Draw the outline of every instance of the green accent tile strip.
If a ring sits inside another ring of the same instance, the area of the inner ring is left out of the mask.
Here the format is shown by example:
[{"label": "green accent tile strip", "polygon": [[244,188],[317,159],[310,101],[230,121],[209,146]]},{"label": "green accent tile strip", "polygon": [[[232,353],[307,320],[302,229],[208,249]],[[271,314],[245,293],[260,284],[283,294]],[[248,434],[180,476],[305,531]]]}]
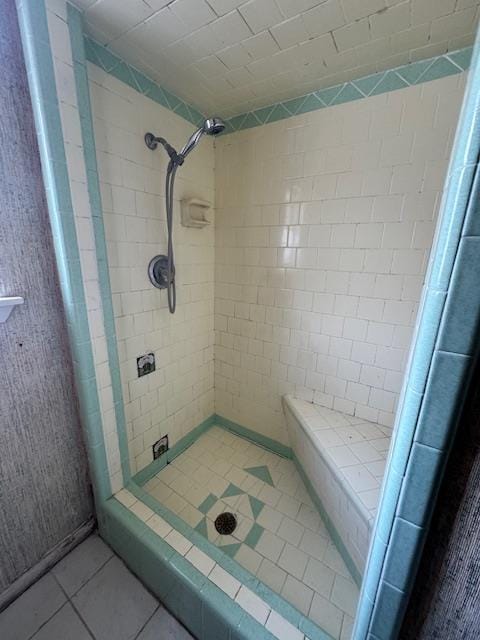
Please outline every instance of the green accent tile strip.
[{"label": "green accent tile strip", "polygon": [[250,504],[250,506],[255,520],[256,519],[257,519],[263,509],[265,505],[262,501],[255,497],[250,495],[248,496]]},{"label": "green accent tile strip", "polygon": [[262,640],[274,640],[273,636],[269,633],[226,594],[215,585],[131,512],[115,500],[108,500],[101,505],[100,532],[103,537],[142,581],[195,636],[202,640],[217,638],[231,638],[231,640],[245,640],[251,636]]},{"label": "green accent tile strip", "polygon": [[282,457],[290,459],[292,458],[292,452],[291,448],[277,441],[232,421],[217,414],[214,414],[214,420],[215,424],[219,425],[239,436],[251,441],[260,446]]},{"label": "green accent tile strip", "polygon": [[254,523],[248,534],[245,539],[245,544],[251,548],[254,549],[258,542],[263,532],[264,532],[264,528],[257,524],[259,523]]},{"label": "green accent tile strip", "polygon": [[72,353],[76,388],[79,399],[82,427],[84,431],[87,451],[97,504],[111,496],[111,489],[106,456],[88,320],[69,180],[56,87],[45,5],[41,0],[24,0],[17,4],[19,22],[34,116],[38,135],[38,141],[52,234],[70,345]]},{"label": "green accent tile strip", "polygon": [[200,505],[198,508],[203,514],[206,514],[214,505],[217,502],[218,498],[214,494],[210,493],[207,497]]},{"label": "green accent tile strip", "polygon": [[162,469],[196,441],[198,437],[210,429],[213,425],[217,423],[215,414],[213,414],[190,432],[171,448],[167,452],[162,455],[136,474],[133,479],[137,484],[141,486],[156,475]]},{"label": "green accent tile strip", "polygon": [[320,90],[295,98],[235,116],[227,120],[227,128],[224,134],[246,129],[316,110],[384,93],[463,72],[469,68],[472,51],[472,46],[459,50],[421,61],[408,64]]},{"label": "green accent tile strip", "polygon": [[255,477],[272,486],[273,488],[274,484],[267,466],[263,465],[261,466],[246,468],[244,470]]},{"label": "green accent tile strip", "polygon": [[230,544],[221,546],[222,551],[228,555],[229,557],[234,558],[234,557],[241,546],[241,543],[233,543],[235,544]]},{"label": "green accent tile strip", "polygon": [[72,50],[73,65],[79,111],[84,157],[96,252],[98,277],[103,311],[104,328],[112,389],[123,480],[127,483],[131,477],[125,414],[118,353],[106,242],[97,165],[95,141],[86,63],[81,12],[68,2],[67,7],[67,20]]},{"label": "green accent tile strip", "polygon": [[205,117],[198,109],[184,101],[156,83],[134,67],[123,60],[107,48],[85,35],[85,51],[87,61],[96,65],[137,91],[148,97],[177,114],[192,124],[198,127],[203,123]]},{"label": "green accent tile strip", "polygon": [[199,532],[204,538],[208,539],[207,520],[205,516],[198,524],[195,528],[195,530]]},{"label": "green accent tile strip", "polygon": [[[241,566],[234,558],[230,557],[223,552],[223,547],[218,547],[207,539],[206,532],[201,531],[203,521],[194,529],[182,519],[159,502],[132,480],[126,488],[138,499],[167,521],[170,525],[183,535],[234,577],[264,600],[270,606],[274,608],[293,625],[301,628],[309,625],[316,630],[316,635],[311,637],[315,640],[331,640],[330,636],[306,617],[301,614],[298,610]],[[133,569],[138,574],[138,566]],[[206,517],[204,525],[206,530]]]},{"label": "green accent tile strip", "polygon": [[242,494],[245,493],[244,491],[237,486],[232,483],[231,482],[221,497],[223,498],[237,496]]},{"label": "green accent tile strip", "polygon": [[362,577],[351,557],[346,547],[336,529],[313,486],[295,455],[293,460],[300,475],[310,496],[322,518],[328,531],[349,571],[358,587],[361,588]]}]

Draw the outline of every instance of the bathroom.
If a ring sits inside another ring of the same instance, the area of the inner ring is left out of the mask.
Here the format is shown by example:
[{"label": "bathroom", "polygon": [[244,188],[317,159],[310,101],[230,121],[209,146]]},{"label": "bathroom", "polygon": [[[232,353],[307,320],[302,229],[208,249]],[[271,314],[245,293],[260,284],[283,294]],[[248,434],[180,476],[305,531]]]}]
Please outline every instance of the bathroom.
[{"label": "bathroom", "polygon": [[[478,619],[466,577],[446,567],[464,557],[466,571],[477,562],[474,550],[459,552],[465,542],[452,527],[434,542],[448,518],[468,516],[466,472],[452,466],[460,445],[477,450],[467,424],[475,386],[479,310],[478,279],[477,167],[480,143],[479,44],[475,42],[480,3],[473,0],[129,0],[2,0],[3,111],[9,116],[2,135],[5,226],[0,238],[6,265],[0,281],[2,377],[2,551],[0,636],[8,640],[150,638],[321,640],[393,640],[397,638],[475,638]],[[441,596],[454,575],[455,605]],[[445,498],[455,485],[459,500]]]}]

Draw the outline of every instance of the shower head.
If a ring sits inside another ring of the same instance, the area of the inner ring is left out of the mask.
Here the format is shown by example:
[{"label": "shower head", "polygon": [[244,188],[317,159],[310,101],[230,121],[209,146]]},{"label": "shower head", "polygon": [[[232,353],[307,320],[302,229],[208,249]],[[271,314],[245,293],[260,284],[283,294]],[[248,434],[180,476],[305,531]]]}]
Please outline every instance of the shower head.
[{"label": "shower head", "polygon": [[204,134],[211,135],[219,135],[225,128],[225,124],[220,118],[209,118],[204,121],[202,126],[195,132],[192,135],[180,152],[179,155],[185,158],[188,153],[194,149]]}]

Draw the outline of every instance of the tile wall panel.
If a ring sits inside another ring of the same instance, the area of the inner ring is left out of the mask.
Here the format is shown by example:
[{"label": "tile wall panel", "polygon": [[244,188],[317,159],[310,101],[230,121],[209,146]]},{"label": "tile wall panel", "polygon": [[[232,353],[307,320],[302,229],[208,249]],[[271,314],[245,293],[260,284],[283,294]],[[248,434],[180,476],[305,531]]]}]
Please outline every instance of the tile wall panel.
[{"label": "tile wall panel", "polygon": [[[167,156],[161,148],[153,152],[146,147],[143,138],[146,131],[165,136],[177,149],[181,147],[195,128],[183,118],[141,94],[95,65],[89,64],[88,68],[103,211],[126,417],[131,469],[135,473],[152,461],[152,444],[162,435],[169,433],[171,446],[214,412],[213,381],[213,291],[214,265],[214,211],[208,212],[213,225],[203,229],[188,229],[180,226],[180,202],[181,198],[196,197],[214,203],[214,160],[212,140],[206,137],[177,173],[175,188],[174,233],[175,258],[177,269],[177,310],[173,316],[168,312],[166,292],[154,288],[148,280],[147,269],[150,258],[166,251],[166,233],[164,187]],[[142,378],[137,378],[136,357],[154,351],[156,358],[156,371]]]},{"label": "tile wall panel", "polygon": [[392,425],[434,231],[439,198],[463,92],[465,73],[293,117],[220,138],[216,143],[216,215],[215,360],[216,412],[285,443],[286,435],[280,399],[286,393],[385,425]]}]

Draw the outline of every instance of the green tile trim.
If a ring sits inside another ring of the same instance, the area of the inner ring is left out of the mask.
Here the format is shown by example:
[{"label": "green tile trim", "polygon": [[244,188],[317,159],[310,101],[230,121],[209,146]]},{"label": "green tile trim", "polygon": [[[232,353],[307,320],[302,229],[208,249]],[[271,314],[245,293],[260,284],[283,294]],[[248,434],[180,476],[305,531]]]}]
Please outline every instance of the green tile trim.
[{"label": "green tile trim", "polygon": [[294,456],[293,460],[310,496],[321,516],[332,539],[355,582],[359,588],[361,587],[362,577],[351,557],[337,530],[324,507],[322,502],[296,456]]},{"label": "green tile trim", "polygon": [[221,498],[237,496],[242,494],[246,492],[244,491],[237,486],[232,483],[229,484],[229,485],[222,495]]},{"label": "green tile trim", "polygon": [[67,22],[72,50],[73,65],[77,98],[79,108],[84,157],[96,252],[99,285],[102,302],[105,335],[107,346],[107,352],[110,372],[123,481],[128,482],[131,477],[125,414],[119,362],[107,251],[96,156],[95,141],[86,63],[81,12],[72,5],[67,2]]},{"label": "green tile trim", "polygon": [[273,487],[275,486],[272,479],[268,468],[265,464],[261,466],[252,467],[248,468],[244,468],[243,470]]},{"label": "green tile trim", "polygon": [[265,529],[257,523],[254,524],[247,535],[244,542],[248,546],[253,549],[255,548],[261,536]]},{"label": "green tile trim", "polygon": [[203,123],[205,116],[195,107],[184,101],[156,83],[134,67],[123,60],[107,48],[101,45],[88,36],[84,36],[86,57],[87,61],[98,66],[135,90],[167,108],[197,127]]},{"label": "green tile trim", "polygon": [[205,516],[207,513],[214,505],[218,500],[217,496],[213,495],[215,494],[210,493],[204,501],[199,505],[198,510],[202,512]]},{"label": "green tile trim", "polygon": [[282,457],[290,459],[292,458],[292,452],[291,448],[277,441],[232,421],[217,414],[215,414],[215,424],[222,426],[227,430],[246,439],[251,441],[260,446]]},{"label": "green tile trim", "polygon": [[307,626],[316,630],[317,635],[313,639],[326,640],[331,640],[330,636],[309,619],[302,615],[298,610],[260,581],[231,557],[223,552],[223,547],[218,547],[207,539],[206,535],[199,530],[203,521],[194,529],[178,516],[164,506],[133,481],[132,480],[126,488],[137,498],[149,507],[189,540],[238,580],[254,592],[292,624],[300,628]]},{"label": "green tile trim", "polygon": [[251,509],[255,520],[257,519],[263,509],[265,505],[262,501],[255,497],[250,495],[248,496],[249,500]]},{"label": "green tile trim", "polygon": [[[267,631],[227,595],[209,580],[125,507],[112,498],[101,505],[100,532],[102,536],[122,558],[130,568],[165,605],[195,636],[202,640],[217,637],[230,637],[230,633],[240,633],[244,626],[255,635],[250,636],[246,634],[242,637],[274,638]],[[218,635],[212,625],[216,622],[223,625],[225,635]]]},{"label": "green tile trim", "polygon": [[469,68],[472,51],[472,46],[422,61],[415,62],[320,90],[295,98],[235,116],[227,120],[227,129],[223,135],[276,121],[327,107],[332,106],[399,89],[463,72]]},{"label": "green tile trim", "polygon": [[135,483],[142,486],[168,464],[189,447],[204,433],[217,423],[215,414],[213,414],[185,436],[165,453],[151,463],[146,467],[137,473],[133,478]]},{"label": "green tile trim", "polygon": [[111,488],[101,422],[100,406],[97,389],[85,298],[69,180],[58,101],[45,4],[44,0],[23,0],[17,7],[20,30],[37,133],[43,176],[47,199],[49,216],[70,345],[72,353],[76,388],[79,399],[82,427],[85,437],[88,458],[97,504],[111,496]]}]

